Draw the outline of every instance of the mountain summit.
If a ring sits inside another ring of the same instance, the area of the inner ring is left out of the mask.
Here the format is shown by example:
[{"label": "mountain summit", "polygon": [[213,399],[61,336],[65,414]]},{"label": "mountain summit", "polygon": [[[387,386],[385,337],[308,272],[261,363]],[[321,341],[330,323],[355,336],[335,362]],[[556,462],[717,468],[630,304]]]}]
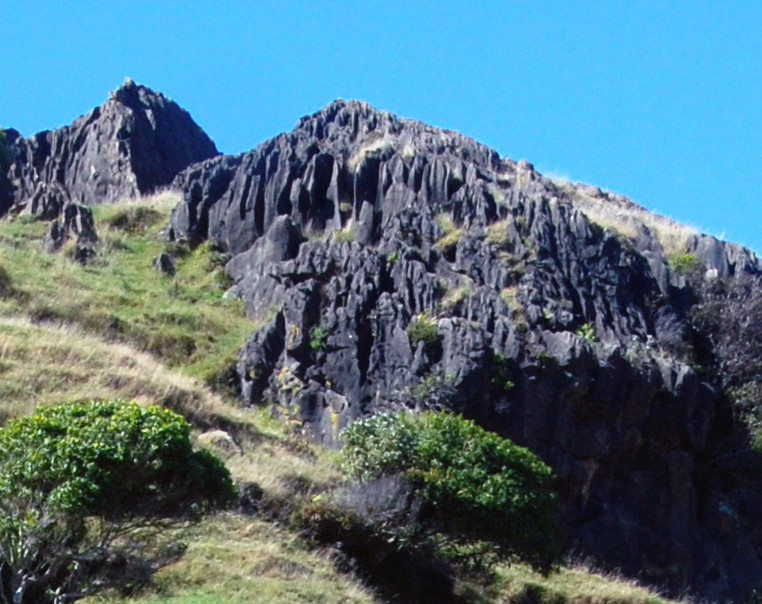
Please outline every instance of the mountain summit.
[{"label": "mountain summit", "polygon": [[25,139],[12,129],[5,133],[7,169],[0,177],[0,214],[10,211],[24,211],[40,217],[51,218],[59,215],[65,203],[72,200],[89,206],[147,194],[168,185],[178,172],[191,164],[214,156],[218,153],[213,142],[182,108],[164,96],[127,79],[122,86],[112,93],[106,102],[67,126],[54,130],[41,132]]}]

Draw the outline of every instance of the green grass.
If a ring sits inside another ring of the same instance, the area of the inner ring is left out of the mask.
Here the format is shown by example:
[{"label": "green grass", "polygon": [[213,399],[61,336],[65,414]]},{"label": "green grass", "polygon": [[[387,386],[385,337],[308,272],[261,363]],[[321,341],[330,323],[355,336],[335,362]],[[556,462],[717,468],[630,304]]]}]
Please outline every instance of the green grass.
[{"label": "green grass", "polygon": [[685,276],[689,275],[700,267],[701,263],[699,259],[693,254],[675,254],[667,257],[667,261],[669,265],[677,274]]},{"label": "green grass", "polygon": [[222,514],[178,534],[178,538],[188,542],[188,548],[180,560],[160,570],[155,576],[150,588],[130,598],[110,594],[89,598],[88,603],[102,602],[110,604],[151,604],[158,603],[239,604],[260,603],[264,604],[319,603],[376,603],[371,592],[351,576],[338,573],[333,562],[327,554],[307,548],[297,535],[268,522],[232,514]]},{"label": "green grass", "polygon": [[255,325],[245,317],[242,302],[222,297],[228,285],[219,257],[205,245],[179,255],[176,260],[176,275],[169,277],[152,267],[152,260],[167,249],[159,231],[166,222],[171,205],[165,197],[128,204],[94,207],[96,229],[101,240],[97,257],[88,266],[79,266],[68,257],[66,249],[54,256],[42,252],[41,246],[47,227],[44,223],[17,219],[0,222],[0,261],[12,294],[0,300],[0,315],[26,316],[36,321],[44,320],[75,325],[81,330],[124,342],[153,355],[169,366],[181,368],[184,373],[210,383],[219,379],[229,368]]}]

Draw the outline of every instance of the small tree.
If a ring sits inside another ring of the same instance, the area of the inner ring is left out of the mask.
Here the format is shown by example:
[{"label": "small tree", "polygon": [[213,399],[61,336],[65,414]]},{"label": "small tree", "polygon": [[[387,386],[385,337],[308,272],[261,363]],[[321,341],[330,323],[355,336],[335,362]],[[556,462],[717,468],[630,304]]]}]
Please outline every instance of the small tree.
[{"label": "small tree", "polygon": [[529,451],[456,415],[429,412],[421,414],[402,413],[395,415],[382,414],[354,423],[342,433],[344,469],[351,476],[366,482],[385,476],[402,474],[424,502],[420,521],[437,531],[442,531],[458,539],[475,539],[493,542],[505,554],[518,557],[545,571],[553,567],[562,558],[557,500],[552,488],[553,475],[550,469]]},{"label": "small tree", "polygon": [[160,531],[170,523],[192,518],[208,507],[226,505],[235,496],[231,478],[221,462],[205,451],[193,452],[190,442],[190,426],[178,414],[155,407],[143,408],[134,403],[116,401],[64,405],[40,410],[35,415],[11,421],[0,430],[0,600],[12,604],[45,603],[57,596],[59,603],[76,599],[87,575],[125,552],[150,530]]}]

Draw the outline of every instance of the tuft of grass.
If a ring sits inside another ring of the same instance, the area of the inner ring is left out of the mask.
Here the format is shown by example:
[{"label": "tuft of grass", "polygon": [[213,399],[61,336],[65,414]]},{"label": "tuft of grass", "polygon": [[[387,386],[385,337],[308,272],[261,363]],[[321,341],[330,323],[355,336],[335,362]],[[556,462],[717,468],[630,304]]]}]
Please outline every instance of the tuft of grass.
[{"label": "tuft of grass", "polygon": [[372,131],[361,140],[358,143],[352,154],[347,161],[347,166],[351,172],[356,173],[368,157],[371,157],[393,149],[394,145],[394,140],[384,135],[380,135],[377,131]]},{"label": "tuft of grass", "polygon": [[521,306],[517,298],[518,290],[518,285],[513,285],[500,290],[500,297],[509,309],[512,318],[515,318],[521,311]]},{"label": "tuft of grass", "polygon": [[596,332],[594,326],[589,323],[585,323],[576,331],[576,335],[582,339],[589,344],[593,344],[597,341],[597,337]]},{"label": "tuft of grass", "polygon": [[434,244],[434,248],[445,254],[452,253],[464,232],[456,226],[451,216],[447,214],[440,214],[437,218],[437,223],[443,233],[442,237]]},{"label": "tuft of grass", "polygon": [[667,261],[670,267],[679,275],[686,276],[692,273],[699,268],[701,263],[695,255],[683,253],[684,254],[675,254],[667,257]]},{"label": "tuft of grass", "polygon": [[421,313],[413,318],[408,325],[407,331],[411,347],[414,351],[420,342],[424,342],[424,347],[428,348],[434,346],[439,342],[438,321],[435,317],[431,317],[425,313]]},{"label": "tuft of grass", "polygon": [[506,247],[510,241],[508,233],[508,219],[503,219],[490,225],[487,229],[485,240],[486,243],[495,245],[502,249]]},{"label": "tuft of grass", "polygon": [[440,301],[439,306],[440,310],[450,312],[454,311],[461,303],[472,295],[471,289],[466,283],[448,290]]},{"label": "tuft of grass", "polygon": [[319,326],[315,326],[310,330],[309,334],[310,344],[310,348],[313,352],[317,352],[322,348],[326,335],[325,329]]},{"label": "tuft of grass", "polygon": [[334,243],[341,243],[350,242],[354,241],[354,228],[351,223],[347,223],[343,229],[333,232],[332,236]]},{"label": "tuft of grass", "polygon": [[541,604],[669,604],[677,601],[663,598],[659,594],[644,587],[632,580],[626,579],[611,573],[600,573],[581,563],[575,563],[547,576],[543,576],[524,564],[513,564],[499,567],[497,571],[497,581],[501,586],[497,601],[512,602],[533,602]]}]

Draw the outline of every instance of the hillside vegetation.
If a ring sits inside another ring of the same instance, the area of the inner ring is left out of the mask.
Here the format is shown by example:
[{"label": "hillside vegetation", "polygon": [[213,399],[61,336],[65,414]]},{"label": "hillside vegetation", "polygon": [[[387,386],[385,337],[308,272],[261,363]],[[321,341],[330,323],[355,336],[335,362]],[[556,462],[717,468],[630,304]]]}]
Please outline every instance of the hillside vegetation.
[{"label": "hillside vegetation", "polygon": [[[0,388],[2,421],[30,414],[37,406],[69,401],[118,398],[163,405],[181,413],[193,424],[197,444],[216,448],[245,494],[253,492],[246,510],[221,513],[191,527],[179,528],[173,538],[186,545],[184,554],[130,593],[101,593],[89,602],[189,602],[198,604],[260,602],[382,602],[390,595],[351,561],[338,545],[316,539],[307,513],[323,493],[340,484],[341,475],[335,454],[302,440],[289,424],[273,421],[264,409],[244,409],[235,400],[230,368],[254,324],[245,317],[241,302],[222,296],[228,284],[222,267],[224,260],[204,245],[192,251],[179,245],[169,249],[175,262],[175,276],[166,276],[152,266],[152,260],[168,248],[160,232],[177,197],[168,194],[93,209],[99,240],[97,257],[84,267],[72,261],[66,248],[54,256],[41,251],[48,225],[20,215],[0,222]],[[639,586],[577,567],[564,568],[546,577],[524,565],[499,563],[489,575],[461,574],[455,584],[455,602],[531,602],[648,603],[667,602]],[[207,438],[215,430],[224,430],[222,439]]]}]

